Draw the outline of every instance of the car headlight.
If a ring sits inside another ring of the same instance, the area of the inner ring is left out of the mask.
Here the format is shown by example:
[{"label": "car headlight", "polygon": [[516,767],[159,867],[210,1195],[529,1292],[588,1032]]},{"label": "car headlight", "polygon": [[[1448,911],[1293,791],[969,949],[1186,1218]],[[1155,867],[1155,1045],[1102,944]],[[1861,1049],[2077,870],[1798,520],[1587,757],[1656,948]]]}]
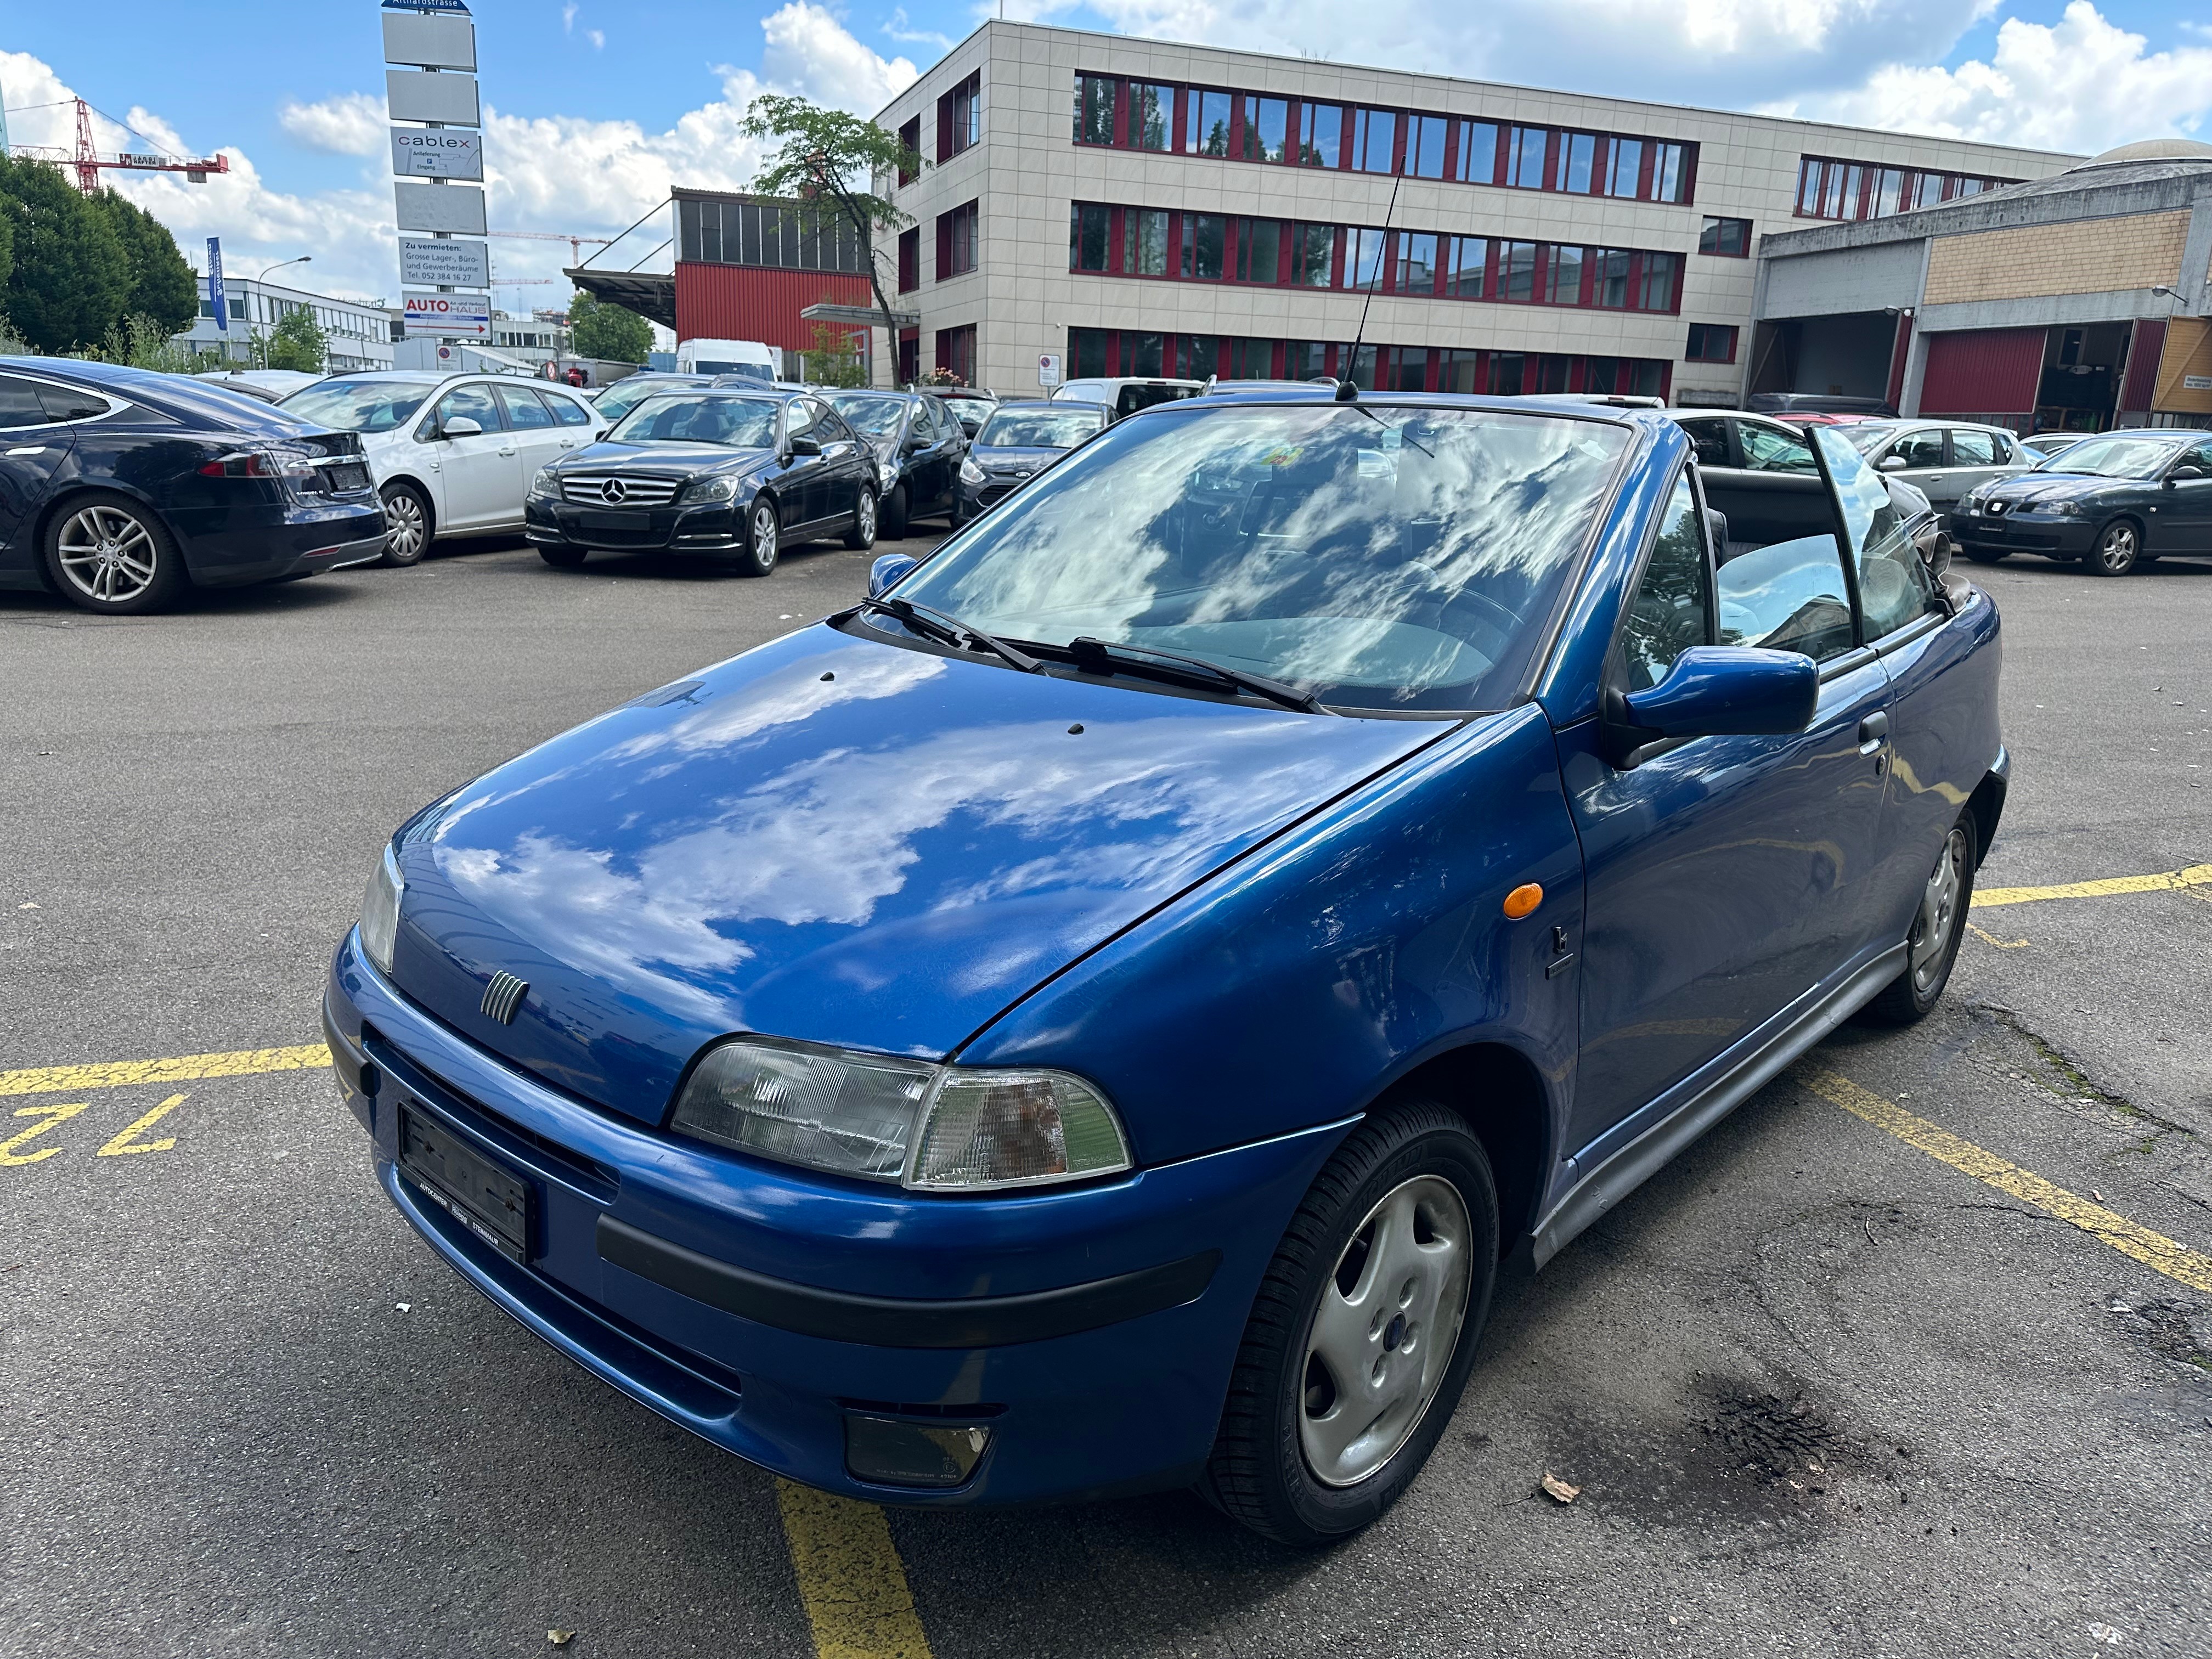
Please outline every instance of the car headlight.
[{"label": "car headlight", "polygon": [[2043,509],[2057,516],[2079,517],[2085,515],[2086,507],[2082,502],[2074,500],[2064,500],[2045,504]]},{"label": "car headlight", "polygon": [[549,468],[541,468],[534,474],[527,494],[533,498],[549,498],[558,495],[557,486],[552,470]]},{"label": "car headlight", "polygon": [[987,476],[972,458],[963,458],[959,471],[959,477],[962,481],[972,486],[980,486],[987,482]]},{"label": "car headlight", "polygon": [[365,890],[358,930],[363,951],[372,963],[384,974],[390,975],[404,884],[392,846],[387,842],[370,877]]},{"label": "car headlight", "polygon": [[725,501],[733,499],[736,492],[736,480],[727,477],[717,477],[696,481],[686,486],[679,500],[684,503]]},{"label": "car headlight", "polygon": [[1116,1173],[1133,1167],[1127,1138],[1113,1109],[1094,1086],[1067,1073],[1037,1069],[968,1068],[750,1036],[723,1042],[701,1060],[682,1093],[672,1123],[677,1130],[735,1149],[828,1172],[933,1191],[974,1191],[1049,1184]]}]

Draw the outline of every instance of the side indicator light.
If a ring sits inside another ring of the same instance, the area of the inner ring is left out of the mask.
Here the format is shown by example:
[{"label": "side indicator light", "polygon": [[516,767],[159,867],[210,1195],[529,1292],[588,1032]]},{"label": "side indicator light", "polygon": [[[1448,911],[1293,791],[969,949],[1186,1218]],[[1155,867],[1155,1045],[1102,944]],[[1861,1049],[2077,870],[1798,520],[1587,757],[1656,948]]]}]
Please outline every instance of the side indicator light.
[{"label": "side indicator light", "polygon": [[1542,902],[1543,890],[1540,884],[1531,883],[1520,885],[1507,895],[1503,904],[1504,914],[1508,919],[1517,921],[1532,914]]}]

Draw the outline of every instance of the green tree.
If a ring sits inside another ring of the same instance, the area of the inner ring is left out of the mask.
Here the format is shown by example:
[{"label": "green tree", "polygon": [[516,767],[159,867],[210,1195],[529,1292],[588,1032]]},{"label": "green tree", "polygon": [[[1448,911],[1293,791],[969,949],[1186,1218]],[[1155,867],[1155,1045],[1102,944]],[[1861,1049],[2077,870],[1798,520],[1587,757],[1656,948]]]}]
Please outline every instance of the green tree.
[{"label": "green tree", "polygon": [[580,356],[612,362],[644,364],[652,347],[652,328],[647,319],[624,307],[602,301],[581,290],[574,295],[568,315],[574,351]]},{"label": "green tree", "polygon": [[0,209],[12,222],[13,262],[5,289],[5,313],[15,331],[40,351],[64,352],[101,343],[120,321],[131,289],[130,260],[108,216],[75,189],[58,166],[37,161],[0,159]]},{"label": "green tree", "polygon": [[[857,229],[867,251],[868,275],[896,361],[898,328],[874,258],[877,240],[892,239],[914,221],[884,196],[876,193],[876,183],[898,175],[918,176],[926,166],[921,157],[872,121],[792,96],[763,94],[749,106],[741,127],[747,137],[775,142],[776,147],[753,180],[752,190],[765,196],[799,198],[836,209]],[[855,179],[867,180],[866,188],[855,187]]]},{"label": "green tree", "polygon": [[825,322],[817,322],[812,325],[811,347],[801,353],[805,378],[814,384],[839,387],[858,387],[866,385],[866,370],[856,335]]},{"label": "green tree", "polygon": [[170,231],[151,215],[110,189],[90,199],[106,215],[124,249],[130,266],[131,290],[125,307],[128,315],[149,317],[169,334],[182,332],[198,315],[198,293],[196,276],[179,252]]},{"label": "green tree", "polygon": [[327,339],[310,306],[298,305],[287,311],[276,324],[267,344],[266,368],[310,373],[322,373],[325,367]]}]

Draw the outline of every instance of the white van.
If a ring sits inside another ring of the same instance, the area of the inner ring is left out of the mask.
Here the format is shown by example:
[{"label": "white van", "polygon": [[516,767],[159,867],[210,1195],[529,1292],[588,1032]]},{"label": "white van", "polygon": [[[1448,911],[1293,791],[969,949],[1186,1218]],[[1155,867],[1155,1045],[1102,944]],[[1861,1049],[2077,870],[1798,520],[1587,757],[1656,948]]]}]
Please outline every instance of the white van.
[{"label": "white van", "polygon": [[1116,420],[1161,403],[1203,395],[1207,389],[1205,381],[1141,377],[1084,378],[1067,381],[1051,392],[1052,398],[1101,404],[1108,409],[1109,420]]},{"label": "white van", "polygon": [[676,354],[676,371],[680,374],[744,374],[772,384],[781,377],[781,351],[759,342],[695,338],[679,342]]}]

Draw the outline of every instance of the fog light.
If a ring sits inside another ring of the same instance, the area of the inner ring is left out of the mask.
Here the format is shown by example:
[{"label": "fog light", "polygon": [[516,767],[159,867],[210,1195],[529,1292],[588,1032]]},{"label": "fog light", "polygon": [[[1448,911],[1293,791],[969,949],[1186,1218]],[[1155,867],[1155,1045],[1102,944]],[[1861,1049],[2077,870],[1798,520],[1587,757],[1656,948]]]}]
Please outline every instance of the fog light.
[{"label": "fog light", "polygon": [[925,1423],[849,1414],[845,1419],[847,1469],[855,1479],[881,1484],[919,1487],[950,1488],[962,1485],[969,1479],[989,1442],[990,1429],[981,1425]]}]

